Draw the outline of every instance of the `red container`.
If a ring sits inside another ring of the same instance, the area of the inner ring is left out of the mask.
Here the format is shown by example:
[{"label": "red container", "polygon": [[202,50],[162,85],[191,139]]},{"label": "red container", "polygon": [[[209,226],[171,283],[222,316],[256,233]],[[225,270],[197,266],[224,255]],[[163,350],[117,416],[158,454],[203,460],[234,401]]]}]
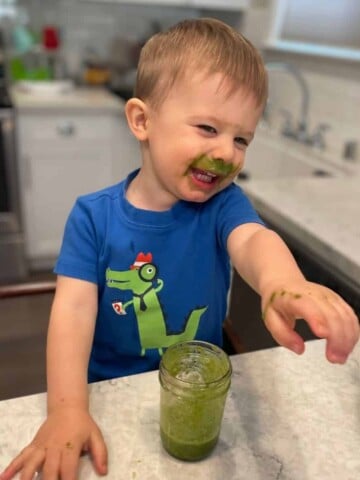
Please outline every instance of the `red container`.
[{"label": "red container", "polygon": [[43,46],[48,50],[54,50],[58,49],[60,42],[58,29],[54,26],[48,25],[43,28],[42,35]]}]

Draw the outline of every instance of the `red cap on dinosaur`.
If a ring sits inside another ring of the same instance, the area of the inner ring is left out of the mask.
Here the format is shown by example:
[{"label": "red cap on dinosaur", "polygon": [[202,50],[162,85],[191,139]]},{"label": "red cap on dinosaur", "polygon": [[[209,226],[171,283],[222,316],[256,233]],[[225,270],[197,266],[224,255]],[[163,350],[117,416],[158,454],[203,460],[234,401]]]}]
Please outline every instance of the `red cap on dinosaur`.
[{"label": "red cap on dinosaur", "polygon": [[147,263],[151,263],[152,261],[152,254],[150,253],[144,254],[146,253],[140,252],[137,256],[135,261],[130,267],[131,271],[133,269],[138,269],[143,265]]}]

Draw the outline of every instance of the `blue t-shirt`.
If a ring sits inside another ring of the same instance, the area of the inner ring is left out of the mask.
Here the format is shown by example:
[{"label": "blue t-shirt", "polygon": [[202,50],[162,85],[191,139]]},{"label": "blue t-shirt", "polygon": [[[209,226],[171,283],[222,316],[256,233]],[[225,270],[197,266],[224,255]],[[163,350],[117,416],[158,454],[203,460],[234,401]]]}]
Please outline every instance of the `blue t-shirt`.
[{"label": "blue t-shirt", "polygon": [[63,242],[55,270],[58,274],[94,282],[98,287],[98,310],[93,344],[89,365],[89,381],[95,381],[157,369],[163,349],[179,341],[199,339],[222,346],[222,325],[226,314],[227,296],[230,280],[230,264],[227,249],[227,239],[232,230],[240,224],[252,222],[263,223],[240,188],[234,183],[204,203],[178,201],[169,211],[157,212],[135,208],[126,199],[126,187],[138,172],[133,172],[125,181],[92,194],[79,197],[69,216],[65,229]]}]

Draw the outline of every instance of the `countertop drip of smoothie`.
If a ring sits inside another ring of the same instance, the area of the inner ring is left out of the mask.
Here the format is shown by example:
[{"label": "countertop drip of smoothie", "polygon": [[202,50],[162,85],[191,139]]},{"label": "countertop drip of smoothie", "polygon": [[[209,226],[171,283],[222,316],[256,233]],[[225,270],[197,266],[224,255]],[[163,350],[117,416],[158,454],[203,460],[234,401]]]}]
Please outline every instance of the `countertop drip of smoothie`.
[{"label": "countertop drip of smoothie", "polygon": [[210,454],[218,440],[227,393],[230,386],[232,369],[229,359],[225,352],[218,347],[207,342],[195,341],[179,343],[167,349],[161,360],[159,375],[161,387],[160,406],[160,430],[163,447],[172,455],[180,459],[192,461],[199,460]]}]

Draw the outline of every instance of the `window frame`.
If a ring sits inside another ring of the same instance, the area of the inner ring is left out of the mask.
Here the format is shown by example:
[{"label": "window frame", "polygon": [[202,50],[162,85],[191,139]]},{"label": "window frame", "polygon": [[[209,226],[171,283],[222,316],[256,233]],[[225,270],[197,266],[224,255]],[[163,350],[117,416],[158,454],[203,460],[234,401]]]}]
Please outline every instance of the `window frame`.
[{"label": "window frame", "polygon": [[315,43],[303,41],[304,42],[285,40],[281,38],[281,33],[287,6],[288,0],[271,0],[270,25],[267,38],[265,40],[265,48],[268,49],[286,52],[315,56],[325,57],[360,62],[360,49],[355,49],[343,47],[339,47],[335,45],[323,45]]}]

